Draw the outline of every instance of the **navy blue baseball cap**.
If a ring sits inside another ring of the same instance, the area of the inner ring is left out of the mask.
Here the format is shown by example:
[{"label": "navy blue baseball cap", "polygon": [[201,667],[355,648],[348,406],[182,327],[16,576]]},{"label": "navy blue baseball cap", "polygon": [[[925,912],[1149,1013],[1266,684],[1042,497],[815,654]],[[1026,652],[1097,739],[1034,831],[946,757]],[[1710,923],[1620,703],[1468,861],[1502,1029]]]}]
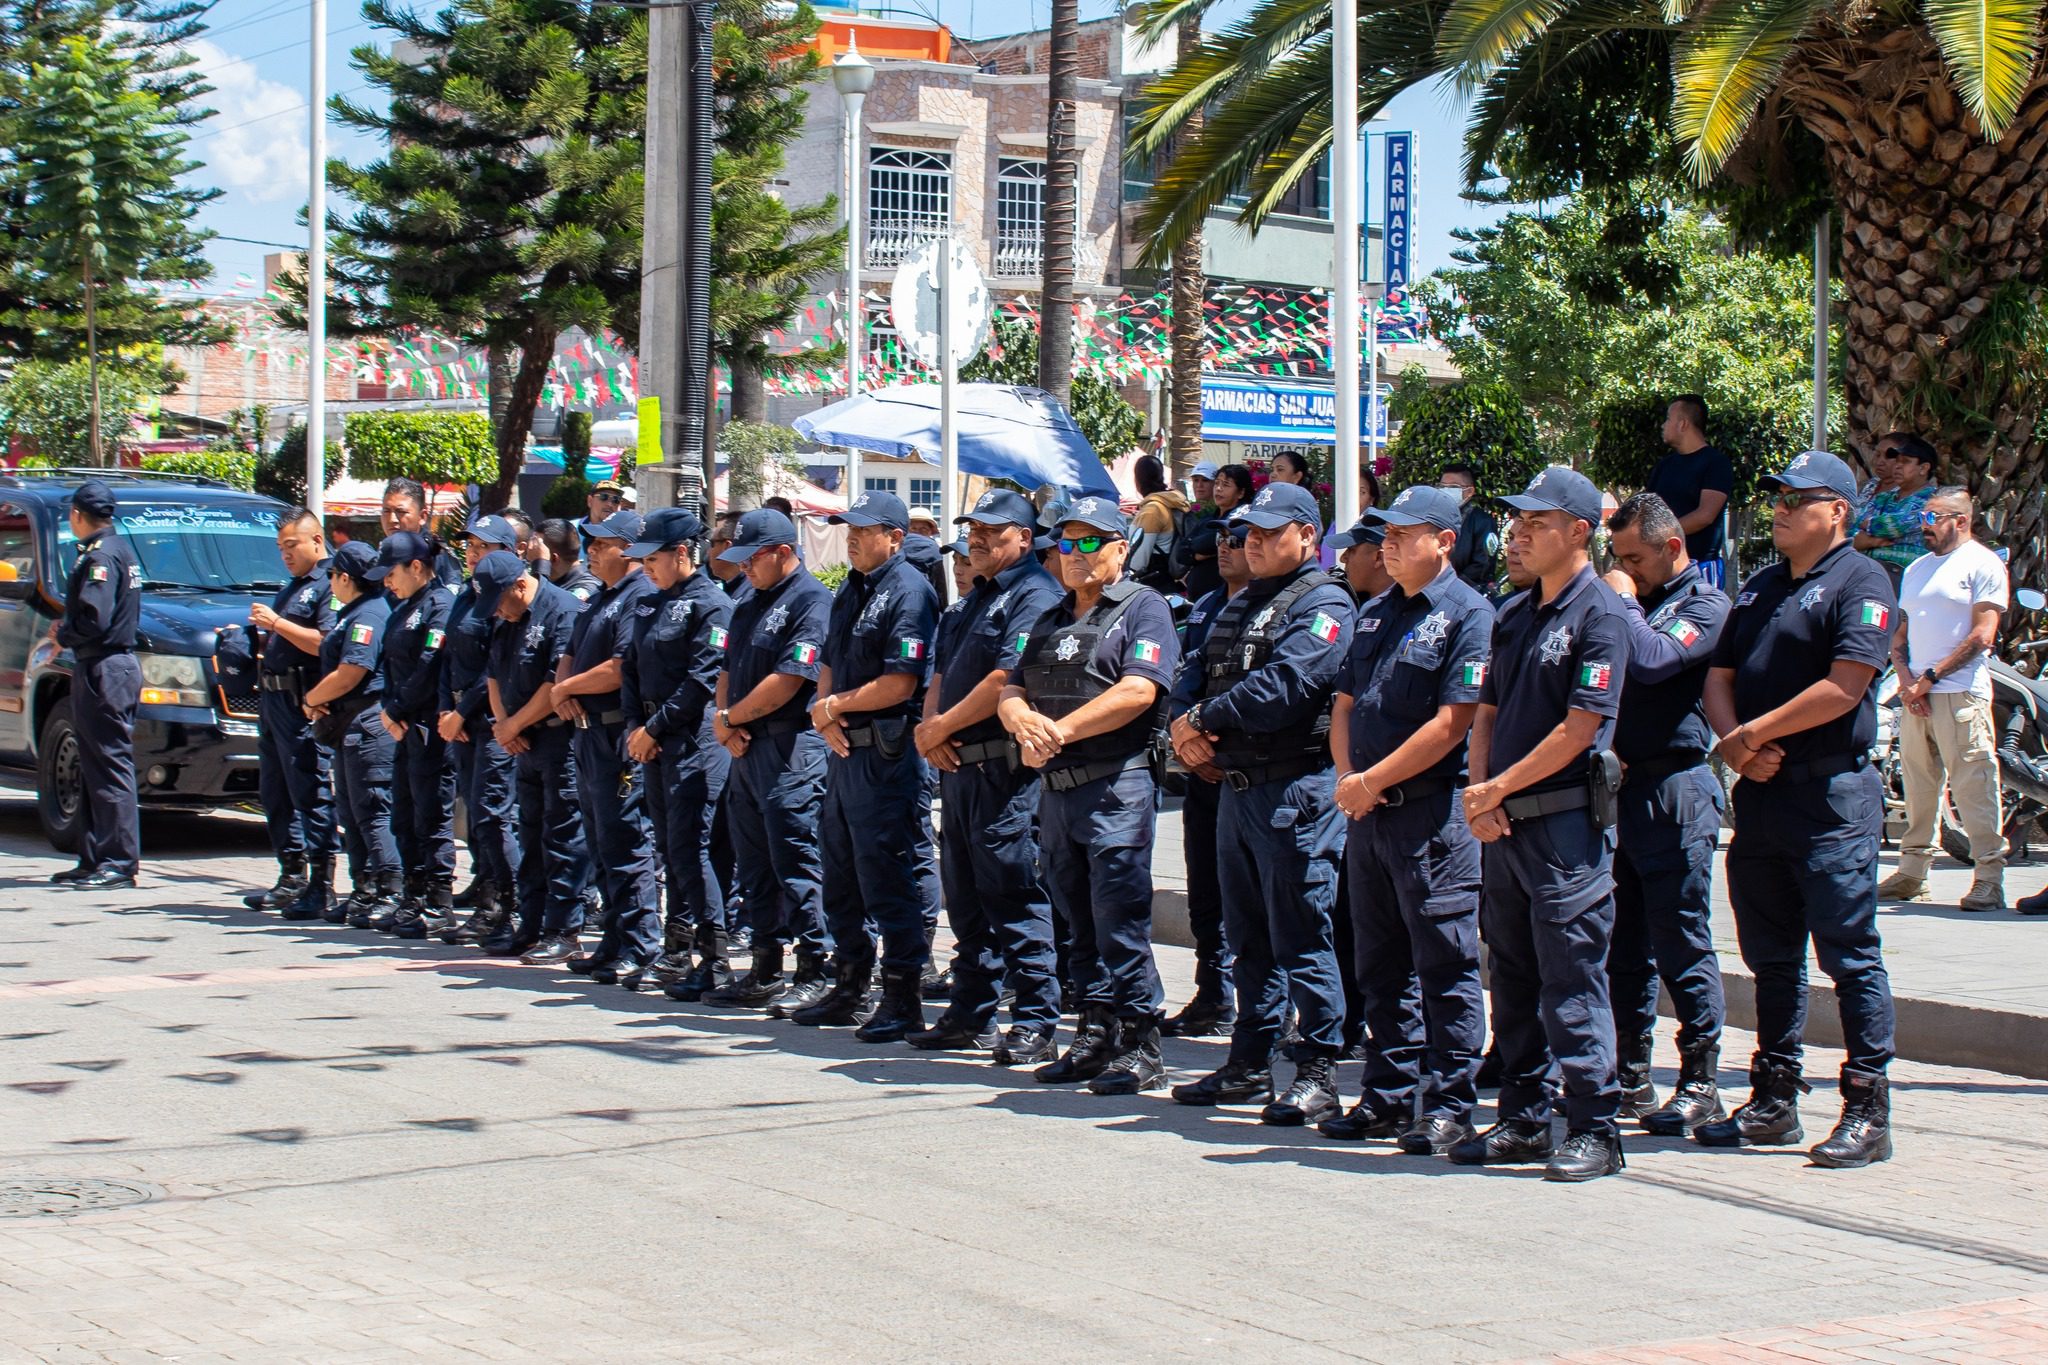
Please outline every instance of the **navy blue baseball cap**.
[{"label": "navy blue baseball cap", "polygon": [[1249,524],[1245,519],[1245,514],[1248,509],[1244,504],[1233,509],[1225,516],[1209,523],[1217,528],[1221,536],[1230,540],[1233,545],[1242,546],[1249,529]]},{"label": "navy blue baseball cap", "polygon": [[386,537],[379,546],[374,567],[367,570],[364,576],[370,581],[382,581],[393,567],[417,561],[426,561],[432,558],[433,551],[423,536],[413,532],[397,531]]},{"label": "navy blue baseball cap", "polygon": [[1116,500],[1111,497],[1091,495],[1078,498],[1060,510],[1057,526],[1063,526],[1068,523],[1080,523],[1101,531],[1119,536],[1128,536],[1128,524]]},{"label": "navy blue baseball cap", "polygon": [[517,534],[509,521],[497,515],[484,515],[470,522],[465,533],[469,538],[477,540],[488,546],[510,550],[517,547]]},{"label": "navy blue baseball cap", "polygon": [[526,574],[527,566],[521,558],[509,551],[495,550],[482,557],[472,574],[472,582],[477,594],[477,612],[486,618],[494,615],[504,592]]},{"label": "navy blue baseball cap", "polygon": [[796,529],[788,517],[775,509],[761,508],[745,513],[735,526],[733,542],[717,556],[720,562],[743,564],[763,550],[777,546],[794,546],[798,543]]},{"label": "navy blue baseball cap", "polygon": [[964,556],[969,555],[969,547],[966,539],[963,534],[955,540],[940,546],[942,554],[954,554]]},{"label": "navy blue baseball cap", "polygon": [[1852,503],[1856,500],[1858,486],[1855,476],[1846,463],[1827,451],[1809,450],[1795,457],[1785,469],[1776,474],[1763,476],[1762,483],[1795,490],[1823,490]]},{"label": "navy blue baseball cap", "polygon": [[378,561],[378,554],[368,543],[358,540],[351,540],[335,548],[330,557],[330,571],[342,573],[359,582],[368,581],[368,576]]},{"label": "navy blue baseball cap", "polygon": [[[706,529],[700,518],[686,508],[672,507],[655,510],[646,517],[640,538],[627,545],[624,552],[628,558],[641,559],[653,553],[701,539]],[[615,521],[628,514],[622,511],[610,520]]]},{"label": "navy blue baseball cap", "polygon": [[96,478],[89,478],[74,491],[71,501],[72,507],[85,514],[102,520],[114,516],[115,504],[111,491],[103,481]]},{"label": "navy blue baseball cap", "polygon": [[985,525],[1011,525],[1029,528],[1036,527],[1038,513],[1027,498],[1015,491],[996,489],[984,492],[973,509],[954,519],[955,525],[970,522]]},{"label": "navy blue baseball cap", "polygon": [[1245,521],[1252,526],[1269,530],[1292,524],[1306,524],[1321,532],[1320,512],[1314,496],[1305,488],[1298,485],[1268,482],[1260,491],[1244,514]]},{"label": "navy blue baseball cap", "polygon": [[1602,522],[1603,500],[1599,488],[1584,475],[1566,466],[1552,466],[1541,471],[1522,494],[1505,496],[1500,500],[1519,511],[1532,512],[1559,510],[1596,528]]},{"label": "navy blue baseball cap", "polygon": [[626,509],[615,513],[601,523],[587,524],[587,536],[591,539],[611,539],[629,543],[640,539],[644,530],[642,518],[634,510]]},{"label": "navy blue baseball cap", "polygon": [[1361,520],[1399,526],[1427,525],[1446,530],[1458,530],[1462,519],[1462,503],[1456,491],[1429,485],[1416,485],[1403,490],[1388,507],[1368,509]]},{"label": "navy blue baseball cap", "polygon": [[1384,541],[1387,523],[1371,519],[1373,514],[1369,511],[1366,516],[1345,530],[1333,533],[1327,542],[1333,549],[1342,550],[1361,544],[1381,545]]},{"label": "navy blue baseball cap", "polygon": [[858,526],[883,526],[907,532],[909,525],[908,507],[895,494],[881,491],[868,491],[860,494],[845,512],[829,516],[828,523]]}]

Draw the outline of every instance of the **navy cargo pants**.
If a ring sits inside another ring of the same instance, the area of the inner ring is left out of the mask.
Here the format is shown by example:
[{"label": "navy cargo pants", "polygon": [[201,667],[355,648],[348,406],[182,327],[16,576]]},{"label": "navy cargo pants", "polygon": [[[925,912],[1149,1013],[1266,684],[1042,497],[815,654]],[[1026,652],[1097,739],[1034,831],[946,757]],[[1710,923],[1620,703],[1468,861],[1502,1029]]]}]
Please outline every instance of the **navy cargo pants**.
[{"label": "navy cargo pants", "polygon": [[818,829],[824,869],[824,911],[840,963],[855,966],[875,961],[875,947],[867,926],[872,923],[881,940],[880,962],[884,968],[921,971],[929,959],[924,896],[916,852],[918,822],[929,828],[929,806],[924,802],[925,764],[910,741],[910,721],[899,718],[873,721],[863,730],[848,729],[849,739],[868,738],[845,757],[829,756]]},{"label": "navy cargo pants", "polygon": [[775,730],[755,724],[745,753],[732,765],[726,803],[727,821],[734,845],[737,877],[754,930],[757,953],[779,944],[793,946],[801,955],[822,959],[830,950],[823,912],[819,824],[828,746],[808,725]]},{"label": "navy cargo pants", "polygon": [[585,845],[591,855],[593,879],[604,906],[602,935],[594,954],[601,959],[623,957],[649,963],[661,952],[662,929],[655,876],[654,848],[644,800],[643,765],[625,756],[623,716],[607,721],[593,714],[586,725],[574,729],[574,754],[577,773],[577,801],[582,821]]},{"label": "navy cargo pants", "polygon": [[1609,956],[1609,978],[1618,1039],[1639,1037],[1654,1031],[1660,978],[1672,997],[1678,1023],[1677,1045],[1718,1044],[1725,1012],[1722,983],[1712,941],[1711,866],[1721,817],[1721,790],[1710,769],[1703,764],[1658,778],[1624,782],[1620,794],[1614,867],[1616,916]]},{"label": "navy cargo pants", "polygon": [[1157,1021],[1164,998],[1151,944],[1152,880],[1150,865],[1154,831],[1154,783],[1149,770],[1140,765],[1063,792],[1044,783],[1039,806],[1040,840],[1049,898],[1070,933],[1069,968],[1080,1005],[1111,1009],[1121,1020]]},{"label": "navy cargo pants", "polygon": [[543,722],[523,732],[532,747],[517,757],[516,779],[520,845],[523,851],[518,879],[518,922],[521,935],[578,933],[584,925],[583,895],[591,874],[578,805],[579,776],[573,760],[569,726]]},{"label": "navy cargo pants", "polygon": [[955,1021],[979,1034],[994,1018],[1005,974],[1015,991],[1012,1023],[1034,1029],[1050,1029],[1058,1023],[1059,1001],[1050,899],[1039,875],[1039,851],[1036,822],[1042,784],[1029,768],[1012,769],[999,757],[940,775],[944,809],[942,873],[947,917],[957,943],[949,1012]]},{"label": "navy cargo pants", "polygon": [[1339,1056],[1344,1006],[1333,940],[1333,918],[1346,819],[1334,801],[1334,772],[1326,770],[1238,789],[1225,783],[1218,810],[1217,877],[1225,909],[1227,938],[1235,955],[1233,975],[1238,1015],[1230,1046],[1231,1060],[1262,1067],[1269,1064],[1291,998],[1297,1014],[1300,1042],[1291,1049],[1295,1061]]}]

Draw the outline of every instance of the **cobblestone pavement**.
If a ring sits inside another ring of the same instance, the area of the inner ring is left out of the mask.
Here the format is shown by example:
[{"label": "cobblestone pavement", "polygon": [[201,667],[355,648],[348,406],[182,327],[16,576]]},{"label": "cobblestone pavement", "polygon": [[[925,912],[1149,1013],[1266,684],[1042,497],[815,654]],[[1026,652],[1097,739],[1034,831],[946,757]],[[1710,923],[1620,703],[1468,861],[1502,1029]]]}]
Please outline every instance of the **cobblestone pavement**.
[{"label": "cobblestone pavement", "polygon": [[[1260,1126],[1249,1114],[1051,1091],[964,1057],[937,1057],[594,986],[573,977],[245,913],[235,896],[263,870],[260,830],[226,820],[152,819],[146,885],[108,898],[57,891],[27,803],[0,802],[0,1181],[107,1179],[155,1187],[152,1202],[63,1216],[15,1216],[0,1196],[0,1360],[66,1361],[865,1360],[1365,1359],[1369,1360],[2048,1359],[2048,1241],[2039,1186],[2048,1132],[2048,1084],[1922,1064],[1897,1068],[1898,1159],[1863,1173],[1818,1171],[1794,1151],[1706,1152],[1675,1141],[1632,1138],[1623,1178],[1559,1188],[1522,1171],[1481,1172]],[[1811,1136],[1832,1123],[1834,1054],[1812,1057]],[[1181,1076],[1215,1064],[1219,1044],[1169,1044]],[[1188,990],[1189,953],[1161,950],[1172,996]]]}]

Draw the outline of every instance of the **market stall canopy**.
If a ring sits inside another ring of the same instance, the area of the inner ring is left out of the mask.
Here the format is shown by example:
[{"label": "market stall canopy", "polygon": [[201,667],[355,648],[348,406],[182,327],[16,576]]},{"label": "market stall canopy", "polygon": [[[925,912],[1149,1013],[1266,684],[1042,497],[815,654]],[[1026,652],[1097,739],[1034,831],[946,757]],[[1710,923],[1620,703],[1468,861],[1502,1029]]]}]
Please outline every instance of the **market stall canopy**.
[{"label": "market stall canopy", "polygon": [[[1052,395],[1034,387],[967,383],[956,386],[956,421],[959,467],[964,473],[1009,480],[1027,489],[1049,484],[1064,490],[1115,496],[1118,491],[1103,463],[1068,411]],[[918,455],[936,464],[940,459],[939,385],[918,383],[875,390],[794,419],[798,433],[820,444],[900,456]]]},{"label": "market stall canopy", "polygon": [[[761,497],[776,496],[786,497],[799,514],[817,517],[828,516],[845,510],[846,502],[844,498],[821,487],[786,469],[771,464],[763,472]],[[718,475],[715,490],[716,503],[722,509],[729,506],[730,471]]]}]

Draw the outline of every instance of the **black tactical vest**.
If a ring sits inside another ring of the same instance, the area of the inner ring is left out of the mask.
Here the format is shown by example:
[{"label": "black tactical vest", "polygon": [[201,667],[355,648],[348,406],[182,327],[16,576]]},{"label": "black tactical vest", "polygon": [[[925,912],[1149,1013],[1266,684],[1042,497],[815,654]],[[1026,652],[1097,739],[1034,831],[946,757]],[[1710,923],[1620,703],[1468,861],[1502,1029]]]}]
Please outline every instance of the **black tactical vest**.
[{"label": "black tactical vest", "polygon": [[[1112,629],[1133,599],[1146,588],[1125,578],[1106,587],[1096,605],[1082,618],[1033,638],[1022,661],[1023,684],[1032,707],[1050,718],[1061,719],[1110,690],[1121,676],[1096,664],[1096,654],[1101,638]],[[1142,755],[1164,723],[1168,698],[1162,689],[1154,707],[1116,730],[1068,744],[1048,766],[1050,771]]]},{"label": "black tactical vest", "polygon": [[[1271,656],[1274,642],[1283,631],[1294,604],[1311,590],[1337,581],[1325,571],[1307,572],[1271,597],[1252,604],[1249,593],[1240,593],[1224,606],[1202,648],[1203,698],[1220,695],[1264,666]],[[1253,734],[1237,731],[1222,735],[1216,747],[1216,764],[1227,769],[1245,769],[1303,757],[1328,756],[1329,711],[1324,707],[1313,719],[1286,730]]]}]

